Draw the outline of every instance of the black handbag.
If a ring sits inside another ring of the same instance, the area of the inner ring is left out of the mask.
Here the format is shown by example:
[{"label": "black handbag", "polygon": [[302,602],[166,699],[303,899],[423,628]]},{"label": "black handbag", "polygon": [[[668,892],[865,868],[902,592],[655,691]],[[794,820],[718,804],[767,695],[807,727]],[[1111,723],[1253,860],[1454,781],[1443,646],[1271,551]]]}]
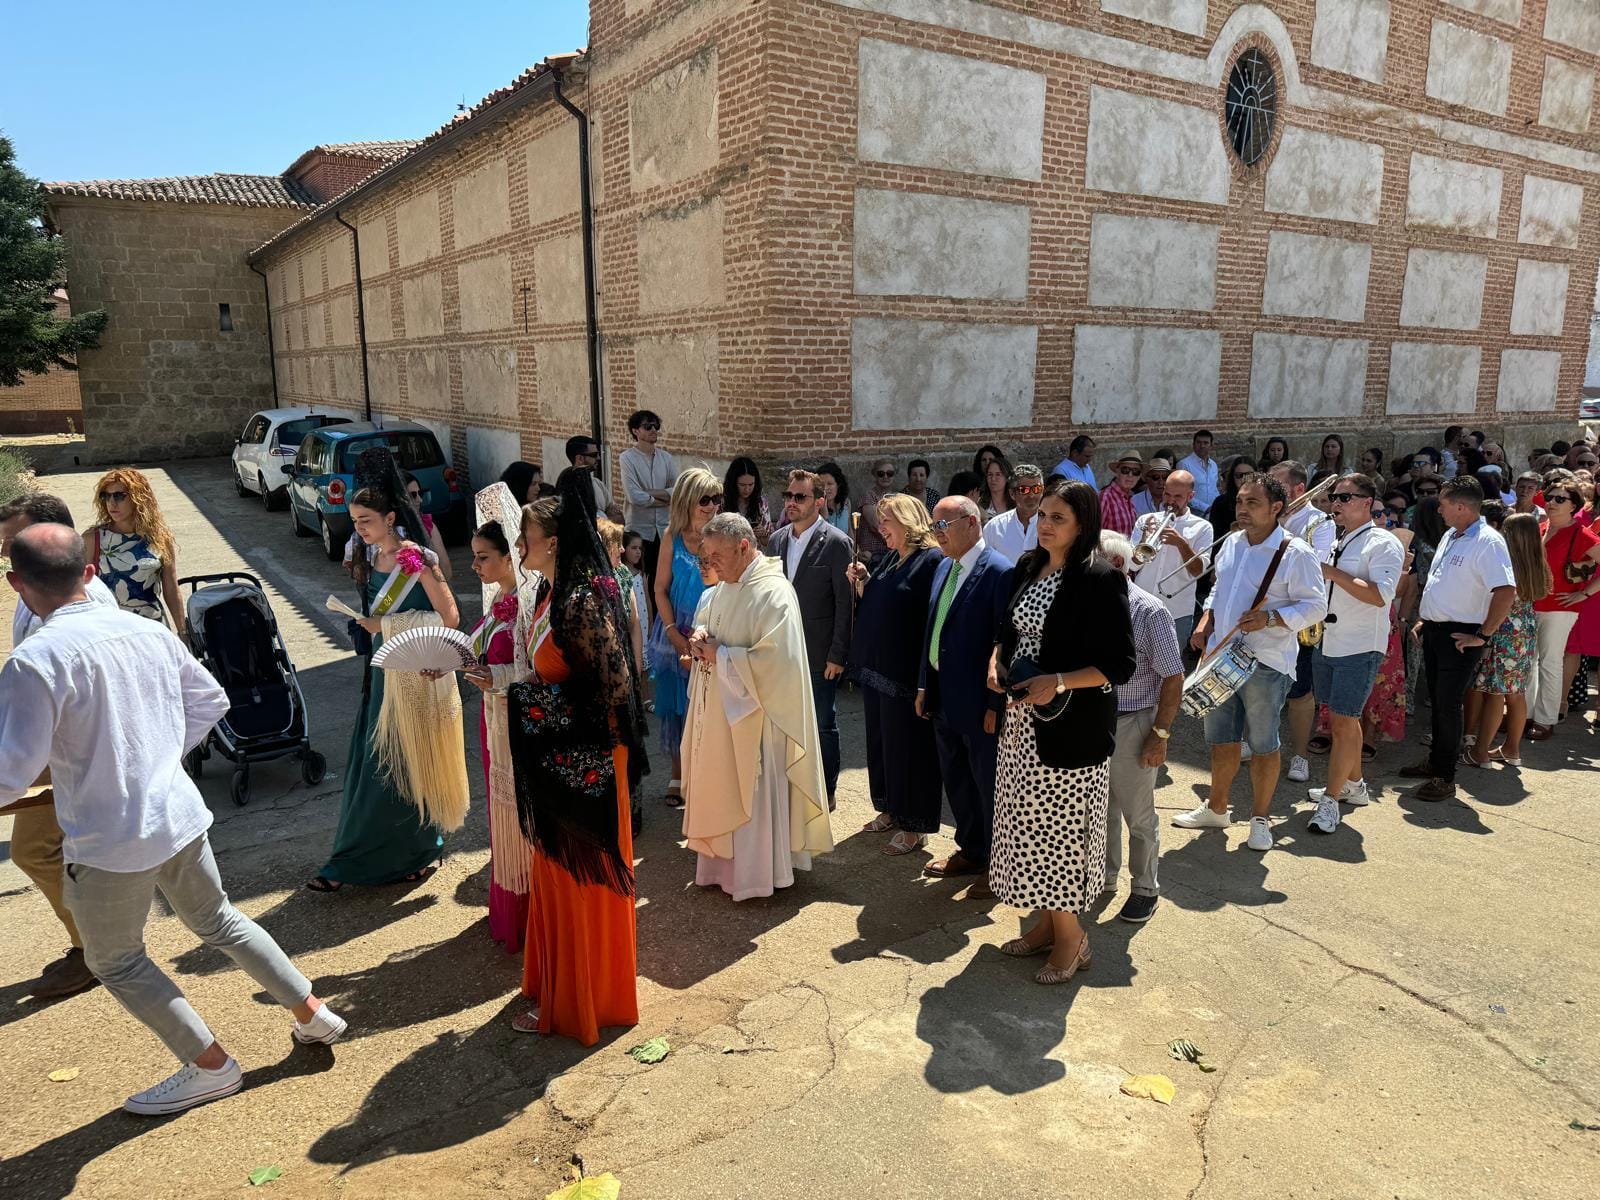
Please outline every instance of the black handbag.
[{"label": "black handbag", "polygon": [[[1007,679],[1007,690],[1013,699],[1024,700],[1028,692],[1027,684],[1033,679],[1044,674],[1057,674],[1044,672],[1031,658],[1021,656],[1014,659],[1009,669]],[[1074,691],[1069,689],[1058,694],[1046,704],[1032,707],[1035,720],[1047,722],[1058,719],[1069,707]]]},{"label": "black handbag", "polygon": [[372,635],[352,618],[347,623],[347,632],[351,640],[355,652],[359,657],[370,658],[374,648]]}]

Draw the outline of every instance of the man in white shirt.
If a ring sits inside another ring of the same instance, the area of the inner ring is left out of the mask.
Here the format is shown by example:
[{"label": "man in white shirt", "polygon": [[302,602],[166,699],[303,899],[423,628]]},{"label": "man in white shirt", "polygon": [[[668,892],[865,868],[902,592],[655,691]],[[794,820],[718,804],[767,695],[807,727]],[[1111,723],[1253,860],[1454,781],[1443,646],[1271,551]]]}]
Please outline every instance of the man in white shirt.
[{"label": "man in white shirt", "polygon": [[1229,792],[1240,763],[1240,741],[1247,740],[1253,752],[1249,767],[1254,801],[1247,847],[1261,852],[1271,848],[1273,839],[1267,817],[1280,770],[1279,726],[1298,652],[1296,633],[1326,615],[1326,595],[1317,554],[1304,542],[1291,536],[1279,525],[1287,494],[1277,479],[1255,474],[1238,488],[1236,516],[1241,536],[1224,539],[1215,554],[1216,582],[1192,635],[1191,646],[1209,651],[1226,645],[1238,632],[1258,663],[1248,680],[1228,699],[1204,714],[1205,734],[1210,747],[1211,787],[1209,803],[1174,818],[1174,824],[1185,829],[1224,828],[1229,824]]},{"label": "man in white shirt", "polygon": [[[63,835],[51,804],[40,804],[15,812],[10,842],[10,858],[48,901],[69,939],[69,950],[46,967],[30,993],[37,999],[59,999],[99,985],[84,961],[81,938],[64,901]],[[75,525],[69,509],[59,497],[35,492],[0,508],[0,558],[9,558],[11,542],[24,528],[37,524]],[[43,619],[19,598],[13,618],[12,645],[14,649],[43,625]],[[103,582],[94,576],[86,582],[86,596],[92,603],[116,608],[115,598]],[[47,774],[39,782],[49,782]]]},{"label": "man in white shirt", "polygon": [[1425,672],[1431,698],[1432,740],[1429,758],[1401,769],[1399,775],[1427,781],[1413,794],[1422,801],[1442,801],[1455,797],[1454,776],[1460,750],[1463,720],[1462,706],[1488,638],[1502,625],[1516,597],[1516,580],[1508,550],[1501,535],[1481,520],[1483,492],[1475,477],[1460,476],[1442,485],[1439,509],[1448,529],[1436,552],[1421,599],[1420,620],[1412,632],[1422,640]]},{"label": "man in white shirt", "polygon": [[[1209,521],[1191,511],[1190,504],[1194,490],[1194,479],[1187,471],[1179,470],[1168,475],[1164,487],[1164,507],[1172,512],[1173,519],[1159,536],[1157,553],[1141,568],[1135,568],[1134,584],[1162,601],[1174,620],[1180,647],[1188,646],[1195,622],[1195,605],[1198,580],[1205,573],[1207,552],[1213,545],[1214,531]],[[1157,513],[1140,519],[1133,530],[1136,544],[1161,516]]]},{"label": "man in white shirt", "polygon": [[1368,476],[1351,472],[1335,483],[1331,498],[1339,536],[1329,561],[1321,565],[1330,596],[1323,637],[1314,651],[1313,670],[1316,700],[1329,707],[1331,740],[1326,787],[1310,789],[1310,798],[1318,804],[1309,824],[1313,831],[1329,835],[1339,827],[1341,802],[1361,806],[1371,801],[1362,768],[1362,715],[1389,646],[1391,604],[1402,573],[1405,551],[1398,538],[1371,521],[1377,490]]},{"label": "man in white shirt", "polygon": [[657,447],[662,423],[659,416],[648,410],[638,410],[629,417],[628,428],[635,444],[619,455],[619,468],[621,473],[625,529],[639,535],[644,543],[642,563],[648,583],[647,593],[653,595],[661,542],[669,524],[672,489],[679,473],[673,455]]},{"label": "man in white shirt", "polygon": [[[1308,748],[1315,719],[1315,704],[1313,698],[1313,647],[1301,644],[1294,679],[1288,697],[1287,710],[1290,733],[1291,756],[1286,776],[1291,782],[1303,782],[1309,779]],[[1298,510],[1284,518],[1284,526],[1290,535],[1309,544],[1322,562],[1326,562],[1331,554],[1337,534],[1333,518],[1310,503],[1304,503]],[[1274,465],[1268,473],[1284,486],[1291,507],[1305,495],[1309,477],[1308,467],[1297,460],[1289,459]]]},{"label": "man in white shirt", "polygon": [[1083,482],[1099,491],[1092,464],[1092,460],[1096,447],[1094,440],[1087,435],[1077,435],[1069,445],[1069,455],[1055,466],[1053,473]]},{"label": "man in white shirt", "polygon": [[1214,439],[1211,431],[1202,429],[1194,434],[1192,441],[1193,453],[1180,460],[1177,467],[1190,473],[1196,482],[1192,505],[1197,514],[1206,515],[1219,494],[1218,464],[1211,456]]},{"label": "man in white shirt", "polygon": [[17,800],[49,764],[66,865],[65,901],[81,933],[86,963],[113,996],[151,1029],[184,1064],[174,1076],[125,1100],[125,1109],[143,1115],[169,1114],[234,1093],[242,1084],[242,1072],[174,984],[148,957],[143,929],[158,887],[178,917],[207,944],[227,954],[296,1017],[291,1032],[298,1041],[332,1043],[346,1030],[345,1022],[326,1008],[269,935],[229,904],[205,833],[213,818],[179,761],[229,708],[228,696],[169,631],[157,623],[88,601],[85,586],[90,575],[81,538],[67,526],[41,523],[14,538],[8,582],[46,623],[0,668],[0,805]]},{"label": "man in white shirt", "polygon": [[983,541],[995,552],[1012,563],[1017,562],[1023,554],[1037,546],[1038,523],[1036,518],[1042,502],[1044,487],[1043,472],[1034,464],[1020,464],[1013,469],[1008,489],[1015,507],[991,519],[983,529]]}]

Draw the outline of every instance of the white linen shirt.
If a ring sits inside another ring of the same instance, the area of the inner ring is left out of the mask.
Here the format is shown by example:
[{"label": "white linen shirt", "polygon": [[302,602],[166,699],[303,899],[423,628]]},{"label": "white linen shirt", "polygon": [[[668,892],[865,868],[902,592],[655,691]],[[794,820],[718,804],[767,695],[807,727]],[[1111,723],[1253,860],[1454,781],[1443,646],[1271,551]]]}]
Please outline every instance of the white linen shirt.
[{"label": "white linen shirt", "polygon": [[671,491],[679,473],[673,455],[659,448],[649,457],[637,447],[630,447],[619,454],[626,530],[637,533],[646,541],[655,541],[663,537],[670,524],[670,505],[658,502],[649,495],[649,491]]},{"label": "white linen shirt", "polygon": [[784,567],[786,575],[792,583],[794,581],[798,565],[805,548],[816,534],[818,529],[824,523],[819,515],[803,533],[796,534],[791,523],[789,543],[786,550]]},{"label": "white linen shirt", "polygon": [[1492,590],[1516,584],[1513,567],[1503,537],[1480,518],[1460,535],[1449,529],[1438,548],[1428,575],[1420,606],[1421,620],[1481,625],[1488,615]]},{"label": "white linen shirt", "polygon": [[984,542],[993,550],[1015,564],[1022,555],[1037,546],[1037,536],[1040,517],[1037,511],[1025,529],[1021,526],[1018,510],[1014,508],[996,516],[984,526],[982,533]]},{"label": "white linen shirt", "polygon": [[60,608],[13,653],[0,672],[0,805],[21,797],[49,765],[65,861],[123,873],[149,870],[166,861],[210,827],[212,815],[181,765],[181,757],[200,742],[229,708],[229,697],[172,632],[158,622],[84,600]]},{"label": "white linen shirt", "polygon": [[1296,633],[1326,616],[1327,607],[1325,586],[1316,552],[1302,540],[1290,538],[1280,525],[1258,545],[1252,547],[1244,535],[1224,539],[1216,554],[1216,583],[1204,606],[1212,615],[1207,651],[1229,633],[1248,609],[1279,545],[1288,539],[1286,550],[1261,606],[1263,611],[1276,611],[1283,623],[1245,634],[1245,642],[1262,665],[1293,678],[1299,650]]},{"label": "white linen shirt", "polygon": [[1376,606],[1365,603],[1334,582],[1328,580],[1329,610],[1322,645],[1324,657],[1342,657],[1373,652],[1386,653],[1391,635],[1390,606],[1402,574],[1405,550],[1398,538],[1369,521],[1338,541],[1331,563],[1336,568],[1372,584],[1382,599],[1381,605]]},{"label": "white linen shirt", "polygon": [[1063,475],[1068,479],[1080,481],[1099,490],[1092,464],[1080,466],[1072,462],[1070,458],[1065,458],[1053,468],[1053,473]]},{"label": "white linen shirt", "polygon": [[1316,551],[1319,562],[1329,562],[1338,535],[1335,521],[1329,516],[1308,503],[1285,521],[1284,525],[1290,534],[1306,543],[1305,532],[1313,520],[1318,522],[1312,533],[1309,544]]},{"label": "white linen shirt", "polygon": [[[13,648],[20,645],[24,639],[41,628],[44,623],[22,600],[18,598],[13,620],[12,643]],[[103,582],[96,576],[90,578],[85,587],[87,598],[93,603],[101,606],[118,607],[115,597]]]},{"label": "white linen shirt", "polygon": [[[1162,600],[1175,621],[1193,617],[1199,577],[1180,569],[1183,559],[1177,547],[1160,545],[1155,555],[1133,578],[1132,582],[1138,587]],[[1190,511],[1174,519],[1173,529],[1188,542],[1196,555],[1203,556],[1212,546],[1216,533],[1208,520]],[[1133,539],[1136,545],[1142,529],[1141,524],[1135,524]]]},{"label": "white linen shirt", "polygon": [[1195,487],[1190,503],[1194,511],[1205,514],[1219,495],[1219,466],[1215,458],[1202,461],[1198,455],[1192,453],[1178,462],[1177,469],[1189,472],[1194,477]]}]

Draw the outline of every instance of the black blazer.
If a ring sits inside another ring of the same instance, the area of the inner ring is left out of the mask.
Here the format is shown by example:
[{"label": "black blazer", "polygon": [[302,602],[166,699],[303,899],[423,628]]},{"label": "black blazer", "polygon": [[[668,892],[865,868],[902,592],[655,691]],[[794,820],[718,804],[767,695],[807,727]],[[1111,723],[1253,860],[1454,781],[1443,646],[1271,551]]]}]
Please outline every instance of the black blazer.
[{"label": "black blazer", "polygon": [[[853,590],[845,574],[854,556],[854,548],[850,538],[820,517],[818,526],[800,557],[792,582],[799,603],[810,670],[813,674],[822,673],[829,661],[845,667],[849,654],[854,601]],[[768,542],[767,555],[778,559],[787,572],[787,552],[791,537],[791,527],[785,526],[774,532]]]},{"label": "black blazer", "polygon": [[[1126,683],[1135,671],[1136,659],[1126,580],[1120,571],[1093,559],[1084,567],[1067,566],[1046,618],[1036,664],[1050,674],[1094,667],[1103,672],[1113,689],[1091,688],[1073,690],[1069,709],[1055,721],[1035,723],[1040,761],[1046,766],[1062,769],[1094,766],[1109,759],[1114,746],[1117,711],[1116,686]],[[1041,553],[1037,551],[1024,555],[1015,568],[1013,596],[999,630],[1000,661],[1010,667],[1019,640],[1013,617],[1018,601],[1043,565]],[[1006,719],[1033,718],[1029,709],[1013,709]]]}]

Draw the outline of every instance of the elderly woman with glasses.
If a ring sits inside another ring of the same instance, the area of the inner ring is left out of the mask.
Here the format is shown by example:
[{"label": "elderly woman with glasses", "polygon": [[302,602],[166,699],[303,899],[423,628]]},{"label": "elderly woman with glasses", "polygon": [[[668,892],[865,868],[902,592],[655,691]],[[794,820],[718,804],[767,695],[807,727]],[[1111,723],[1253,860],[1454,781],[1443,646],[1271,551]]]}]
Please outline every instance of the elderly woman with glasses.
[{"label": "elderly woman with glasses", "polygon": [[660,721],[661,745],[672,761],[672,773],[665,801],[670,808],[683,807],[680,745],[687,711],[690,658],[689,638],[698,601],[705,588],[700,561],[703,531],[707,523],[721,511],[725,497],[723,483],[705,468],[689,468],[679,475],[671,493],[668,528],[659,549],[654,586],[656,613],[648,653],[656,681],[655,710]]},{"label": "elderly woman with glasses", "polygon": [[881,530],[880,507],[882,500],[898,491],[894,486],[897,470],[890,459],[878,459],[872,465],[873,486],[862,500],[858,509],[860,520],[855,534],[858,554],[871,568],[888,555],[888,546]]},{"label": "elderly woman with glasses", "polygon": [[1530,689],[1530,720],[1525,737],[1537,742],[1549,738],[1565,707],[1565,701],[1578,665],[1578,653],[1567,653],[1577,627],[1593,610],[1600,612],[1592,598],[1600,589],[1600,536],[1574,519],[1582,499],[1574,473],[1555,469],[1542,480],[1547,517],[1541,530],[1544,552],[1552,577],[1552,590],[1533,604],[1536,627],[1536,667]]}]

